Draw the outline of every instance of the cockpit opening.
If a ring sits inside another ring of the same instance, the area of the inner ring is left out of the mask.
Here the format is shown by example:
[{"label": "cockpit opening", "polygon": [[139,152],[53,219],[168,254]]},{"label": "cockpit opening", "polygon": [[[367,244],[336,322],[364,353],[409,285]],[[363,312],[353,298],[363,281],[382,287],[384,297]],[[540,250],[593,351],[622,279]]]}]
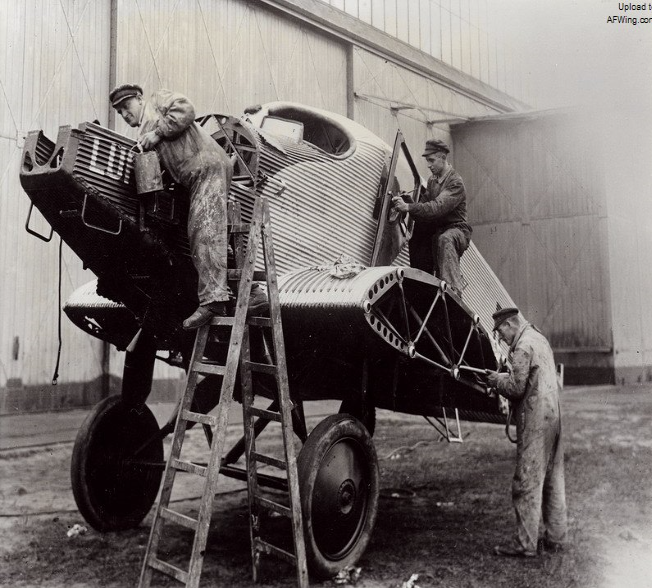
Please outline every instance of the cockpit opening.
[{"label": "cockpit opening", "polygon": [[354,149],[355,140],[349,131],[340,123],[318,112],[308,109],[303,109],[297,106],[281,105],[282,106],[271,107],[261,122],[261,128],[275,134],[280,134],[299,141],[303,140],[330,154],[341,157],[346,155]]}]

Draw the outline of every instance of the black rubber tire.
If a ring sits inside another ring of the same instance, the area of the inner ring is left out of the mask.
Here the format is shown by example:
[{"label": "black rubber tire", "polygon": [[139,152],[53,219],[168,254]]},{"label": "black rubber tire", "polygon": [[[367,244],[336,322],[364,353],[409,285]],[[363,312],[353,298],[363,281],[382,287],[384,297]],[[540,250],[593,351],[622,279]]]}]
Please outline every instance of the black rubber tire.
[{"label": "black rubber tire", "polygon": [[318,424],[309,436],[298,456],[298,469],[308,566],[311,574],[317,578],[331,578],[347,566],[354,565],[363,554],[370,540],[378,510],[379,476],[376,452],[369,432],[358,420],[348,414],[337,414],[328,417]]},{"label": "black rubber tire", "polygon": [[[159,431],[157,421],[148,407],[144,404],[138,409],[128,409],[118,394],[100,401],[89,413],[78,432],[74,445],[71,464],[71,479],[74,498],[81,514],[94,529],[103,532],[124,530],[138,526],[155,502],[164,468],[133,464],[125,464],[124,460],[130,456]],[[137,457],[147,462],[164,464],[163,439],[155,439]]]},{"label": "black rubber tire", "polygon": [[350,414],[360,421],[367,429],[372,437],[375,431],[376,418],[375,407],[367,401],[366,405],[363,400],[359,398],[347,398],[342,401],[339,410],[339,414]]}]

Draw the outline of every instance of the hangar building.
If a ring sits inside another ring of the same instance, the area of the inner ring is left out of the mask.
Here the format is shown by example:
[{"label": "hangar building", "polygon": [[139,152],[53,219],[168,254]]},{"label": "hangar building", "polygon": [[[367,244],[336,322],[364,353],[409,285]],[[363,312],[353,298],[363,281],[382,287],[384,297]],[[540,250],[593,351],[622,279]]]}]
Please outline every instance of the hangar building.
[{"label": "hangar building", "polygon": [[[56,235],[47,243],[24,231],[30,204],[19,183],[19,163],[25,134],[36,128],[55,138],[59,126],[94,120],[126,134],[133,134],[108,106],[108,92],[116,83],[139,82],[147,92],[165,86],[191,96],[198,113],[219,112],[239,115],[247,106],[277,100],[300,102],[349,116],[391,143],[400,127],[424,177],[428,174],[418,156],[426,138],[437,137],[452,143],[452,161],[466,180],[476,244],[526,314],[541,325],[568,368],[569,381],[650,378],[650,346],[644,323],[631,329],[620,296],[640,307],[647,283],[641,259],[628,261],[638,278],[625,293],[612,284],[625,271],[615,239],[625,228],[610,222],[607,188],[595,181],[590,154],[556,160],[533,137],[572,145],[564,113],[528,114],[534,102],[513,52],[501,42],[500,29],[485,0],[120,0],[28,0],[0,5],[0,30],[7,49],[0,60],[0,274],[0,414],[88,405],[118,389],[122,368],[122,355],[79,331],[58,311],[70,292],[93,278]],[[155,392],[164,398],[174,394],[182,383],[182,373],[164,366],[156,371]],[[48,225],[33,212],[29,228],[48,238]],[[647,234],[626,234],[640,255]],[[57,386],[51,386],[58,364]]]}]

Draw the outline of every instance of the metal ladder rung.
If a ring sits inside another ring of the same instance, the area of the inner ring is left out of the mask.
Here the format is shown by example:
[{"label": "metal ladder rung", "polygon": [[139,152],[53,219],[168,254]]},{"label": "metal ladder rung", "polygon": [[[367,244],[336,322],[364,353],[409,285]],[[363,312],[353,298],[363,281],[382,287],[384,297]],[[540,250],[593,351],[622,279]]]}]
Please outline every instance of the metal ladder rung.
[{"label": "metal ladder rung", "polygon": [[278,412],[268,410],[252,406],[248,409],[251,415],[257,416],[257,417],[271,421],[282,422],[282,415]]},{"label": "metal ladder rung", "polygon": [[216,416],[194,412],[189,410],[183,410],[181,414],[181,418],[187,421],[199,423],[211,426],[212,427],[216,426],[218,420]]},{"label": "metal ladder rung", "polygon": [[271,554],[275,555],[292,563],[296,563],[296,556],[289,552],[267,542],[257,537],[255,541],[256,545],[255,547],[257,551],[261,551],[267,554]]},{"label": "metal ladder rung", "polygon": [[292,512],[290,508],[282,504],[278,503],[257,494],[256,499],[259,505],[264,508],[273,511],[282,515],[286,517],[291,518]]},{"label": "metal ladder rung", "polygon": [[162,507],[160,511],[160,516],[165,519],[175,523],[182,526],[189,528],[196,531],[197,530],[199,521],[193,518],[175,511],[173,511],[168,508]]},{"label": "metal ladder rung", "polygon": [[203,375],[221,375],[223,376],[226,372],[226,365],[207,363],[198,361],[194,363],[192,370],[196,372]]},{"label": "metal ladder rung", "polygon": [[178,470],[185,471],[185,472],[205,477],[207,476],[207,467],[197,465],[193,463],[184,461],[177,459],[172,459],[172,467]]},{"label": "metal ladder rung", "polygon": [[285,461],[253,451],[251,454],[252,459],[258,462],[275,467],[279,469],[285,470],[287,469],[287,465]]},{"label": "metal ladder rung", "polygon": [[188,584],[189,573],[173,565],[159,559],[154,556],[151,556],[148,561],[148,565],[153,568],[169,576],[173,577],[183,584]]},{"label": "metal ladder rung", "polygon": [[275,364],[266,364],[255,362],[247,361],[242,362],[250,369],[254,372],[267,374],[272,375],[276,375],[278,369]]},{"label": "metal ladder rung", "polygon": [[272,319],[268,317],[256,316],[251,316],[253,317],[248,317],[247,321],[248,325],[252,326],[263,327],[271,327],[273,324]]}]

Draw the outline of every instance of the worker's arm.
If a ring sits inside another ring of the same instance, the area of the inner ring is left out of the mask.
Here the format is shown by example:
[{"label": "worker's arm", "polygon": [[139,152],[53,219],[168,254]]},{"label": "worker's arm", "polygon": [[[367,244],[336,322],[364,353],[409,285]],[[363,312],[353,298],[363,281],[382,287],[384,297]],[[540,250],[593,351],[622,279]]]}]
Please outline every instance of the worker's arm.
[{"label": "worker's arm", "polygon": [[163,89],[158,91],[152,98],[155,109],[159,112],[161,116],[158,120],[154,129],[145,133],[141,136],[139,141],[144,150],[152,149],[162,140],[172,140],[176,138],[194,122],[195,116],[194,106],[184,95]]},{"label": "worker's arm", "polygon": [[512,368],[511,372],[500,372],[488,371],[487,378],[489,385],[497,390],[499,394],[511,400],[519,400],[524,396],[526,389],[531,367],[532,355],[531,349],[527,346],[519,347],[517,346],[512,355]]},{"label": "worker's arm", "polygon": [[195,121],[195,110],[193,105],[188,98],[181,94],[172,92],[168,90],[161,90],[155,94],[154,104],[156,108],[162,115],[158,121],[155,130],[156,134],[165,140],[173,140],[189,127]]},{"label": "worker's arm", "polygon": [[436,199],[430,201],[408,204],[407,209],[413,219],[424,220],[437,220],[445,217],[459,205],[465,199],[465,191],[463,183],[460,179],[455,179],[442,191]]}]

